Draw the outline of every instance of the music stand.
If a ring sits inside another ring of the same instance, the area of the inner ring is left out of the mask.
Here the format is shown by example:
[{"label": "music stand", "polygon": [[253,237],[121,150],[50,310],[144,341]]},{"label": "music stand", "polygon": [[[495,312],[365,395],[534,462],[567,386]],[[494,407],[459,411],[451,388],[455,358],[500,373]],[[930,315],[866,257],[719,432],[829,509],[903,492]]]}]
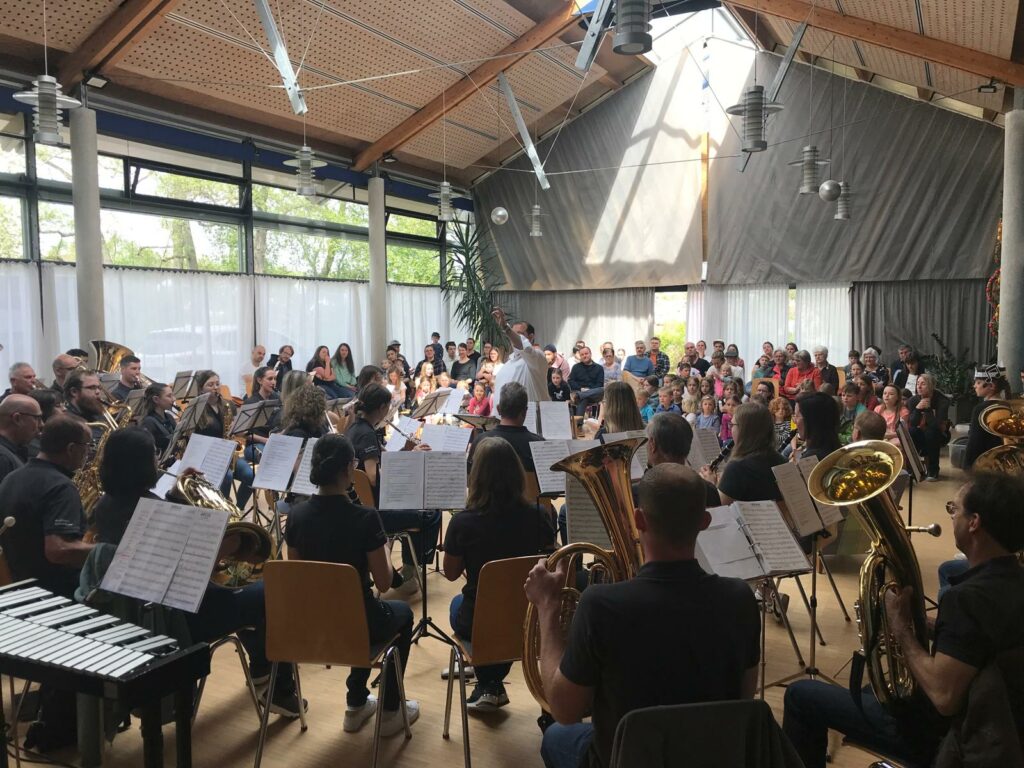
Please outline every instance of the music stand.
[{"label": "music stand", "polygon": [[491,431],[500,424],[500,419],[490,416],[483,416],[468,414],[456,414],[455,418],[466,423],[483,432]]},{"label": "music stand", "polygon": [[[229,432],[229,437],[245,434],[247,450],[253,458],[249,463],[254,473],[256,464],[254,446],[254,430],[270,426],[272,417],[281,406],[281,401],[275,398],[262,400],[253,403],[243,404],[238,410]],[[254,521],[257,521],[265,527],[276,532],[279,543],[281,538],[280,522],[275,504],[269,518],[259,510],[258,493],[252,493],[252,500]]]},{"label": "music stand", "polygon": [[424,396],[416,410],[412,413],[412,418],[420,420],[438,413],[448,399],[452,390],[448,388],[436,390]]},{"label": "music stand", "polygon": [[[454,645],[453,641],[432,619],[428,611],[427,586],[427,577],[428,573],[426,557],[419,564],[421,571],[420,577],[421,605],[421,617],[412,629],[411,642],[418,644],[419,638],[432,638],[437,639],[449,645]],[[420,524],[419,539],[421,551],[425,551],[427,520],[427,514],[434,510],[420,510],[421,523]]]},{"label": "music stand", "polygon": [[910,480],[908,486],[908,508],[907,525],[912,525],[913,501],[913,491],[916,484],[922,482],[926,475],[926,471],[906,424],[901,420],[897,420],[896,429],[897,436],[905,459],[905,465],[909,470]]},{"label": "music stand", "polygon": [[145,394],[145,389],[133,389],[127,396],[126,399],[125,404],[131,413],[131,420],[133,421],[137,420],[138,412],[143,402]]},{"label": "music stand", "polygon": [[101,385],[108,395],[113,396],[113,392],[120,380],[120,373],[99,373],[98,377]]},{"label": "music stand", "polygon": [[180,371],[176,373],[174,381],[172,385],[172,393],[176,401],[182,401],[193,398],[197,393],[194,383],[194,371]]},{"label": "music stand", "polygon": [[213,393],[206,393],[201,396],[192,400],[179,419],[174,432],[159,462],[162,466],[172,455],[179,440],[194,431]]}]

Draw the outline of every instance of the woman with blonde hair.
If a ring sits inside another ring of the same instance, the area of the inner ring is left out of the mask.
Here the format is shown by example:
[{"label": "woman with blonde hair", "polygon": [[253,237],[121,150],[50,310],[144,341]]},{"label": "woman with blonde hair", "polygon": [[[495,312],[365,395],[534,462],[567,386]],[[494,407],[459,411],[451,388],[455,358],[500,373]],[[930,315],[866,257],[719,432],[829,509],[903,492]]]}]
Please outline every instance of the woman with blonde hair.
[{"label": "woman with blonde hair", "polygon": [[599,413],[599,427],[596,438],[601,440],[606,433],[618,433],[644,429],[643,421],[633,388],[629,384],[619,381],[612,381],[605,387],[604,394]]},{"label": "woman with blonde hair", "polygon": [[704,478],[717,485],[722,504],[727,505],[735,501],[756,501],[777,500],[781,498],[771,467],[787,463],[777,449],[777,440],[772,415],[766,407],[756,403],[748,403],[735,407],[732,424],[733,447],[728,462],[720,473],[712,471],[709,465],[702,468],[701,473]]},{"label": "woman with blonde hair", "polygon": [[[466,574],[466,582],[460,594],[453,598],[450,609],[450,621],[455,634],[461,638],[471,640],[479,574],[485,564],[493,560],[540,554],[552,550],[554,542],[554,529],[550,514],[525,499],[525,473],[520,460],[510,443],[500,437],[480,441],[474,450],[472,468],[469,476],[466,510],[452,517],[447,528],[444,544],[443,573],[451,582]],[[479,711],[491,711],[509,703],[503,682],[511,667],[511,663],[475,667],[477,683],[468,701],[468,708]]]}]

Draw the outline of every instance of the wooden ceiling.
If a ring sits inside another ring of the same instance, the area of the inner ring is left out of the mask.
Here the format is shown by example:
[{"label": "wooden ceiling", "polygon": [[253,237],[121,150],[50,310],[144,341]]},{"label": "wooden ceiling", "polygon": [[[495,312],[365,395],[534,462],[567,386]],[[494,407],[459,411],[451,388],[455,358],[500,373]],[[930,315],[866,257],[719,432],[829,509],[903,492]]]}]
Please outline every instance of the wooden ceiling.
[{"label": "wooden ceiling", "polygon": [[[1020,0],[725,0],[727,6],[762,48],[782,52],[788,47],[799,24],[806,21],[809,25],[800,47],[799,57],[807,63],[840,64],[851,69],[859,79],[869,82],[882,79],[907,86],[906,93],[941,106],[952,106],[952,100],[976,107],[977,116],[993,122],[1012,107],[1012,89],[1001,85],[1024,86],[1024,27]],[[979,92],[977,88],[994,78],[1001,84],[996,93]]]},{"label": "wooden ceiling", "polygon": [[[543,134],[649,67],[643,58],[614,55],[607,39],[591,72],[584,78],[574,67],[575,43],[584,37],[575,3],[561,0],[269,0],[295,69],[303,62],[299,79],[309,107],[304,126],[313,148],[351,158],[355,168],[361,171],[390,151],[398,161],[393,168],[432,177],[441,174],[442,160],[452,180],[465,185],[518,150],[512,116],[494,78],[503,68],[531,132]],[[68,91],[88,72],[100,72],[112,82],[102,93],[218,124],[296,143],[303,133],[303,120],[293,113],[276,69],[260,49],[270,49],[252,0],[48,0],[47,21],[50,62]],[[1,64],[34,76],[42,67],[43,20],[41,0],[0,0],[0,14],[6,25],[0,32]]]}]

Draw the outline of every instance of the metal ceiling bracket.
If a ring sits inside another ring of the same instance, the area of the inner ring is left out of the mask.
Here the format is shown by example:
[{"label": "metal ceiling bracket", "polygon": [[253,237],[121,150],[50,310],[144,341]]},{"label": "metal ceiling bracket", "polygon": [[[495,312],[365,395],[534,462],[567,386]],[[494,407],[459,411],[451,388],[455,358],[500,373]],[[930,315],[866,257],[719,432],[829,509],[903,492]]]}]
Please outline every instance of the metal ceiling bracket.
[{"label": "metal ceiling bracket", "polygon": [[575,68],[585,73],[589,71],[596,57],[605,33],[608,28],[607,23],[613,0],[599,0],[597,7],[591,17],[587,31],[575,62]]},{"label": "metal ceiling bracket", "polygon": [[545,190],[550,189],[550,183],[545,174],[543,166],[511,87],[504,73],[500,72],[498,76],[499,85],[506,99],[524,145],[524,150],[532,164],[541,188]]},{"label": "metal ceiling bracket", "polygon": [[282,37],[279,32],[269,5],[269,0],[254,0],[259,17],[270,44],[274,61],[282,79],[285,91],[290,101],[293,111],[298,115],[306,114],[308,110],[304,96],[299,86],[295,72]]}]

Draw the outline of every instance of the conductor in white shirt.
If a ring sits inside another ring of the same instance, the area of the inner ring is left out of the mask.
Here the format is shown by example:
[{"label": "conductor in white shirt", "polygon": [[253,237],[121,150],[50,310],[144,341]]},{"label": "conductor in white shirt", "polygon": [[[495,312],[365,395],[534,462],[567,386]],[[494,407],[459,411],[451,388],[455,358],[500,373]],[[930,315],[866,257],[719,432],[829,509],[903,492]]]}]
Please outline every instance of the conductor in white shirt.
[{"label": "conductor in white shirt", "polygon": [[548,363],[542,351],[532,346],[527,335],[528,322],[519,321],[510,326],[504,311],[496,306],[492,311],[492,317],[508,338],[512,347],[512,353],[495,377],[493,398],[499,400],[502,387],[507,383],[514,381],[522,384],[527,391],[529,401],[533,402],[550,400],[547,387],[547,375]]}]

